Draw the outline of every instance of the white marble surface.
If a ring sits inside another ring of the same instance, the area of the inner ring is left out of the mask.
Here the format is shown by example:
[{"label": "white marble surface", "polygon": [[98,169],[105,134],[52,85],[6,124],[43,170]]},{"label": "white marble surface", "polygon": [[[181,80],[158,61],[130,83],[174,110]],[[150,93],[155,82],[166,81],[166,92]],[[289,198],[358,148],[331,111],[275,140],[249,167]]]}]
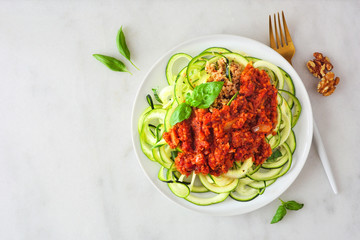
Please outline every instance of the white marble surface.
[{"label": "white marble surface", "polygon": [[[210,239],[360,239],[360,211],[359,204],[360,190],[360,161],[358,151],[360,144],[360,106],[360,81],[358,76],[360,48],[360,1],[111,1],[0,1],[0,114],[0,240],[25,239],[50,240],[65,239]],[[242,35],[268,44],[268,14],[284,9],[297,51],[293,61],[294,67],[303,79],[312,101],[314,113],[331,162],[339,189],[339,195],[333,194],[315,149],[312,147],[306,164],[296,181],[281,197],[286,200],[296,199],[306,205],[301,211],[289,213],[281,223],[273,225],[268,223],[280,202],[276,201],[254,212],[234,217],[216,217],[199,214],[175,205],[158,192],[148,181],[136,160],[131,141],[130,122],[131,109],[137,88],[154,61],[169,49],[187,39],[207,34],[223,33]],[[324,98],[316,92],[316,80],[306,71],[305,62],[311,58],[314,51],[320,51],[330,57],[341,80],[334,95]],[[120,25],[124,26],[134,62],[140,67],[141,71],[130,68],[134,74],[112,72],[96,61],[90,54],[97,53],[118,56],[114,38]]]}]

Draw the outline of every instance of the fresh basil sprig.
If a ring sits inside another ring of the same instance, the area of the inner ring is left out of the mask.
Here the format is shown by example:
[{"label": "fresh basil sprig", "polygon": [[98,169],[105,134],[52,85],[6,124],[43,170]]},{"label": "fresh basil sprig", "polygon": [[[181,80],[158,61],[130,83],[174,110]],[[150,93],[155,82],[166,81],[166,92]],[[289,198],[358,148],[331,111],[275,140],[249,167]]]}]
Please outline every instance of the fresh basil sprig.
[{"label": "fresh basil sprig", "polygon": [[118,32],[116,40],[117,47],[119,52],[137,69],[139,70],[139,68],[135,66],[133,62],[131,61],[130,56],[130,52],[127,46],[125,36],[121,25],[121,27]]},{"label": "fresh basil sprig", "polygon": [[209,108],[213,103],[219,94],[223,86],[224,82],[208,82],[198,85],[194,89],[191,95],[189,92],[186,96],[185,102],[180,104],[173,112],[170,118],[170,123],[172,127],[177,123],[187,119],[191,116],[192,111],[191,107],[204,108]]},{"label": "fresh basil sprig", "polygon": [[223,86],[224,82],[208,82],[199,85],[195,87],[191,95],[189,92],[186,96],[186,98],[185,102],[189,105],[193,107],[202,108],[202,109],[209,108],[212,103],[213,105],[213,103],[218,96]]},{"label": "fresh basil sprig", "polygon": [[175,124],[187,119],[191,116],[192,110],[192,109],[188,104],[184,103],[181,104],[177,106],[177,107],[172,114],[170,118],[170,122],[171,126],[174,126]]},{"label": "fresh basil sprig", "polygon": [[94,57],[101,62],[110,69],[114,71],[124,72],[128,72],[128,73],[132,74],[126,67],[124,63],[117,59],[112,57],[99,54],[93,54]]},{"label": "fresh basil sprig", "polygon": [[276,223],[282,220],[285,215],[287,214],[287,210],[285,209],[292,210],[297,210],[301,209],[304,205],[305,204],[298,203],[295,201],[290,201],[284,202],[284,201],[280,199],[281,203],[282,203],[278,208],[271,222],[271,224]]}]

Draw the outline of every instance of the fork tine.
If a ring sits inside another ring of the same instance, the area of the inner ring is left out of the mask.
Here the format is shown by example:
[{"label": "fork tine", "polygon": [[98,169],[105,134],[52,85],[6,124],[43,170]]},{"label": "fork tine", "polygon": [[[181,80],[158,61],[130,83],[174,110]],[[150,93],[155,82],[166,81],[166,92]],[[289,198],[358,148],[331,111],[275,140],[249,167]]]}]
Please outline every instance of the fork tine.
[{"label": "fork tine", "polygon": [[275,29],[276,43],[278,48],[282,47],[281,44],[279,35],[277,29],[276,19],[276,15],[274,13],[274,23]]},{"label": "fork tine", "polygon": [[292,42],[292,40],[287,26],[283,10],[282,13],[282,17],[284,29],[287,43]]},{"label": "fork tine", "polygon": [[276,45],[273,33],[271,19],[271,15],[269,15],[269,32],[270,44],[271,48],[276,48]]},{"label": "fork tine", "polygon": [[284,35],[282,31],[282,28],[280,19],[279,12],[277,13],[278,17],[278,22],[280,33],[282,46],[284,46],[288,43],[285,42]]}]

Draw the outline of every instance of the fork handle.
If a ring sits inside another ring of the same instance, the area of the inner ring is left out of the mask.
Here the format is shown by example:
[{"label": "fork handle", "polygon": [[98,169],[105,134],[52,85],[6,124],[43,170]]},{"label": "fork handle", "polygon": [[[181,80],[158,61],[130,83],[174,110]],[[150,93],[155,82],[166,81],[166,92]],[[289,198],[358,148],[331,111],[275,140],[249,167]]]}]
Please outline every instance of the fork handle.
[{"label": "fork handle", "polygon": [[315,120],[315,118],[313,122],[314,136],[314,140],[315,146],[317,150],[318,154],[320,158],[326,174],[330,183],[331,187],[335,194],[338,194],[338,190],[337,187],[331,168],[325,149],[324,145],[317,126]]}]

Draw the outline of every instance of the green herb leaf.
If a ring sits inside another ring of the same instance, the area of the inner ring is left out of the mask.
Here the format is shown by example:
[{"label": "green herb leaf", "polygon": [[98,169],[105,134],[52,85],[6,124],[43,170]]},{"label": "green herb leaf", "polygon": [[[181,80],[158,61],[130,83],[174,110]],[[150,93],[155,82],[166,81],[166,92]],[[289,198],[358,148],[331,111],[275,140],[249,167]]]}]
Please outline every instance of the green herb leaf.
[{"label": "green herb leaf", "polygon": [[191,106],[204,109],[210,107],[218,96],[221,90],[224,83],[225,82],[208,82],[199,85],[195,87],[192,93],[193,94],[187,94],[186,96],[186,100],[185,102]]},{"label": "green herb leaf", "polygon": [[177,106],[177,107],[172,114],[170,118],[170,122],[171,126],[173,126],[177,123],[187,119],[190,117],[192,110],[192,109],[188,104],[184,103],[181,104]]},{"label": "green herb leaf", "polygon": [[130,61],[130,62],[135,68],[139,70],[139,68],[137,68],[131,60],[130,57],[130,52],[127,46],[125,36],[121,25],[121,27],[118,32],[116,40],[117,46],[119,51],[126,59]]},{"label": "green herb leaf", "polygon": [[131,75],[131,73],[126,67],[124,63],[119,60],[112,57],[99,54],[93,54],[94,57],[105,65],[110,69],[114,71],[125,72],[129,72]]},{"label": "green herb leaf", "polygon": [[304,205],[305,204],[298,203],[295,201],[286,201],[288,202],[284,202],[283,204],[286,209],[291,210],[297,210],[301,209]]},{"label": "green herb leaf", "polygon": [[285,216],[287,212],[285,207],[283,206],[285,205],[280,205],[277,210],[271,222],[271,224],[276,223],[282,220],[284,216]]},{"label": "green herb leaf", "polygon": [[278,148],[277,150],[273,152],[271,156],[267,159],[267,162],[271,162],[277,159],[277,158],[282,156],[282,154],[280,150]]},{"label": "green herb leaf", "polygon": [[289,201],[285,202],[281,199],[279,199],[281,202],[282,203],[278,208],[271,222],[271,224],[279,222],[285,216],[287,212],[286,209],[291,210],[297,210],[301,209],[304,205],[305,204],[298,203],[295,201]]},{"label": "green herb leaf", "polygon": [[163,103],[159,96],[157,92],[157,89],[153,88],[152,90],[154,94],[155,99],[160,103]]}]

